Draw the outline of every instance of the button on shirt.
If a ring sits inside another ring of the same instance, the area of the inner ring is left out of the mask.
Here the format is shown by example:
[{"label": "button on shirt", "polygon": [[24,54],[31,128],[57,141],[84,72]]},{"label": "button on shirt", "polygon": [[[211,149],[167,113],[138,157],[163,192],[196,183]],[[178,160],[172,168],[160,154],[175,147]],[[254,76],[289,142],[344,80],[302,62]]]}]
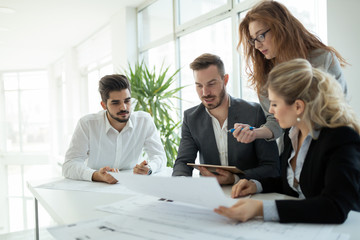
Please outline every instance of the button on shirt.
[{"label": "button on shirt", "polygon": [[134,168],[136,164],[142,161],[142,151],[144,150],[148,156],[148,163],[153,172],[157,172],[166,166],[166,158],[163,146],[161,142],[160,136],[150,115],[150,114],[140,111],[131,113],[129,120],[123,129],[119,132],[112,127],[106,115],[105,110],[95,114],[90,114],[80,119],[75,130],[68,150],[65,157],[65,162],[63,166],[63,175],[68,178],[91,181],[93,173],[103,167],[107,166],[121,170],[128,170]]},{"label": "button on shirt", "polygon": [[[299,194],[299,198],[301,199],[305,199],[305,197],[302,192],[300,185],[300,176],[305,159],[312,140],[312,137],[310,133],[306,136],[298,152],[298,155],[296,161],[295,173],[293,170],[290,163],[291,159],[295,156],[298,146],[298,143],[299,129],[295,127],[292,127],[289,132],[289,137],[291,141],[293,149],[291,153],[289,160],[288,158],[287,177],[288,183],[291,188]],[[315,131],[314,134],[314,138],[318,138],[320,131]]]},{"label": "button on shirt", "polygon": [[[228,133],[228,118],[224,121],[223,125],[221,128],[219,121],[209,112],[207,108],[205,108],[212,120],[212,124],[214,132],[216,142],[220,160],[222,166],[228,166]],[[234,174],[235,180],[234,184],[238,182],[240,179],[238,175]],[[230,106],[230,99],[229,101],[229,108]]]},{"label": "button on shirt", "polygon": [[227,125],[228,119],[225,120],[222,127],[220,125],[219,121],[213,116],[209,113],[207,109],[206,110],[212,119],[212,124],[216,141],[217,147],[219,153],[220,161],[222,166],[228,166],[228,147],[227,149],[228,142],[228,138]]}]

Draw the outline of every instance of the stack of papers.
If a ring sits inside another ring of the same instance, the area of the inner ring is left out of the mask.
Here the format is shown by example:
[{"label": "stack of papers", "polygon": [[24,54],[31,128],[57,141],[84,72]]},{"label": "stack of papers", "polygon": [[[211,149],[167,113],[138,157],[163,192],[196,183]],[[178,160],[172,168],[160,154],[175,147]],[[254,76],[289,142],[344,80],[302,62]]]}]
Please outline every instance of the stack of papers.
[{"label": "stack of papers", "polygon": [[108,217],[66,225],[48,228],[53,237],[60,240],[97,239],[122,239],[133,240],[144,239],[171,240],[194,239],[222,240],[229,239],[255,239],[300,240],[306,239],[313,240],[344,240],[349,239],[348,235],[331,232],[334,226],[322,224],[282,224],[275,222],[264,222],[261,218],[252,220],[244,223],[240,223],[217,214],[212,210],[220,205],[227,206],[233,205],[237,200],[226,196],[215,178],[205,177],[196,178],[186,177],[165,177],[147,176],[119,173],[111,173],[119,182],[113,185],[101,183],[85,182],[66,179],[59,180],[52,183],[41,185],[37,187],[57,189],[72,188],[72,190],[85,190],[85,184],[88,192],[92,189],[89,185],[93,184],[93,190],[98,191],[101,186],[113,193],[126,194],[131,194],[124,200],[107,205],[95,207],[97,210],[112,213]]},{"label": "stack of papers", "polygon": [[155,197],[168,199],[173,201],[186,203],[212,209],[216,208],[220,206],[224,206],[231,207],[237,200],[226,196],[215,178],[211,177],[202,177],[198,178],[184,177],[171,177],[167,178],[161,177],[151,177],[144,175],[139,175],[115,173],[109,173],[118,180],[120,184],[124,185],[129,189],[136,192],[149,195],[155,196]]}]

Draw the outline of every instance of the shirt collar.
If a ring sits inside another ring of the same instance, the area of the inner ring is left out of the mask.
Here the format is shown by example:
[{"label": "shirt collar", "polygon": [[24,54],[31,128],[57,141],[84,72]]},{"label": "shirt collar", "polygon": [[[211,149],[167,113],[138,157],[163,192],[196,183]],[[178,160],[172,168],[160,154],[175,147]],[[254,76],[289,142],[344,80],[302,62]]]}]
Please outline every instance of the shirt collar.
[{"label": "shirt collar", "polygon": [[317,130],[314,129],[313,132],[313,139],[318,139],[318,138],[320,134],[321,129]]},{"label": "shirt collar", "polygon": [[[297,138],[299,131],[300,130],[296,127],[294,126],[293,125],[289,131],[289,135],[288,133],[290,139],[294,139],[295,137]],[[307,137],[309,136],[314,139],[318,139],[321,130],[313,130],[313,136],[311,136],[311,132],[310,130],[308,134]]]},{"label": "shirt collar", "polygon": [[297,127],[293,126],[292,126],[289,131],[288,135],[290,139],[294,139],[294,137],[298,135],[299,129]]},{"label": "shirt collar", "polygon": [[[111,129],[112,129],[118,132],[110,123],[110,122],[107,116],[107,110],[104,110],[105,125],[105,129],[106,133]],[[134,125],[133,124],[132,114],[130,114],[130,117],[124,128],[121,130],[124,130],[128,128],[131,128],[132,129]]]},{"label": "shirt collar", "polygon": [[212,115],[206,107],[205,108],[206,111],[210,117],[214,117]]}]

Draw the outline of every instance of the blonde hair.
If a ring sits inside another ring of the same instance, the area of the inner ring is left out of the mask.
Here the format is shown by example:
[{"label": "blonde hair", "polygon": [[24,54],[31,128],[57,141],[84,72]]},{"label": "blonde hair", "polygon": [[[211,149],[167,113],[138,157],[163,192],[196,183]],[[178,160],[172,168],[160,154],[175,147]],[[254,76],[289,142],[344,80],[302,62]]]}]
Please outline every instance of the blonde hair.
[{"label": "blonde hair", "polygon": [[340,85],[333,76],[317,68],[313,68],[307,60],[303,59],[294,59],[278,65],[269,73],[267,87],[276,94],[282,97],[287,104],[292,105],[297,99],[302,100],[305,104],[305,108],[302,119],[313,134],[312,130],[324,127],[334,128],[344,126],[350,127],[360,134],[360,121],[356,114],[346,101],[344,94]]},{"label": "blonde hair", "polygon": [[[239,25],[239,42],[237,48],[239,49],[241,44],[243,46],[245,57],[246,70],[251,84],[256,89],[258,94],[266,94],[266,86],[267,76],[271,69],[278,64],[292,59],[299,58],[307,59],[311,51],[317,49],[323,49],[334,54],[338,59],[342,67],[347,63],[343,57],[333,48],[325,45],[315,35],[308,31],[298,19],[294,17],[288,9],[283,4],[270,0],[262,1],[251,9],[246,15]],[[251,38],[249,30],[249,24],[254,21],[258,21],[264,24],[271,30],[272,39],[272,43],[275,49],[276,57],[272,59],[268,59],[264,58],[263,54],[247,41]]]}]

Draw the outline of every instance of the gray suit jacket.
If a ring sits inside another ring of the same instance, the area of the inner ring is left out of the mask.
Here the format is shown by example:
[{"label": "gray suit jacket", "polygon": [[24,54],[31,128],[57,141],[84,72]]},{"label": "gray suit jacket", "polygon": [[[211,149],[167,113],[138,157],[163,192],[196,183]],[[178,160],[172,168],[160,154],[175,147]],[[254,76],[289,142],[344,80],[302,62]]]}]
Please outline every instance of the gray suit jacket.
[{"label": "gray suit jacket", "polygon": [[[212,121],[203,104],[201,104],[185,111],[182,128],[182,138],[180,144],[176,161],[173,170],[173,176],[191,176],[193,168],[185,164],[189,163],[194,163],[199,151],[200,157],[200,163],[205,164],[210,164],[221,165],[219,154],[212,125]],[[255,179],[278,176],[279,174],[279,159],[277,146],[275,141],[266,141],[262,139],[258,139],[248,144],[239,143],[229,132],[228,137],[228,160],[229,166],[235,166],[245,172],[245,175],[239,175],[240,178]],[[265,116],[259,104],[247,102],[243,100],[230,97],[230,105],[228,113],[228,125],[230,129],[236,123],[245,123],[258,128],[265,123]]]}]

